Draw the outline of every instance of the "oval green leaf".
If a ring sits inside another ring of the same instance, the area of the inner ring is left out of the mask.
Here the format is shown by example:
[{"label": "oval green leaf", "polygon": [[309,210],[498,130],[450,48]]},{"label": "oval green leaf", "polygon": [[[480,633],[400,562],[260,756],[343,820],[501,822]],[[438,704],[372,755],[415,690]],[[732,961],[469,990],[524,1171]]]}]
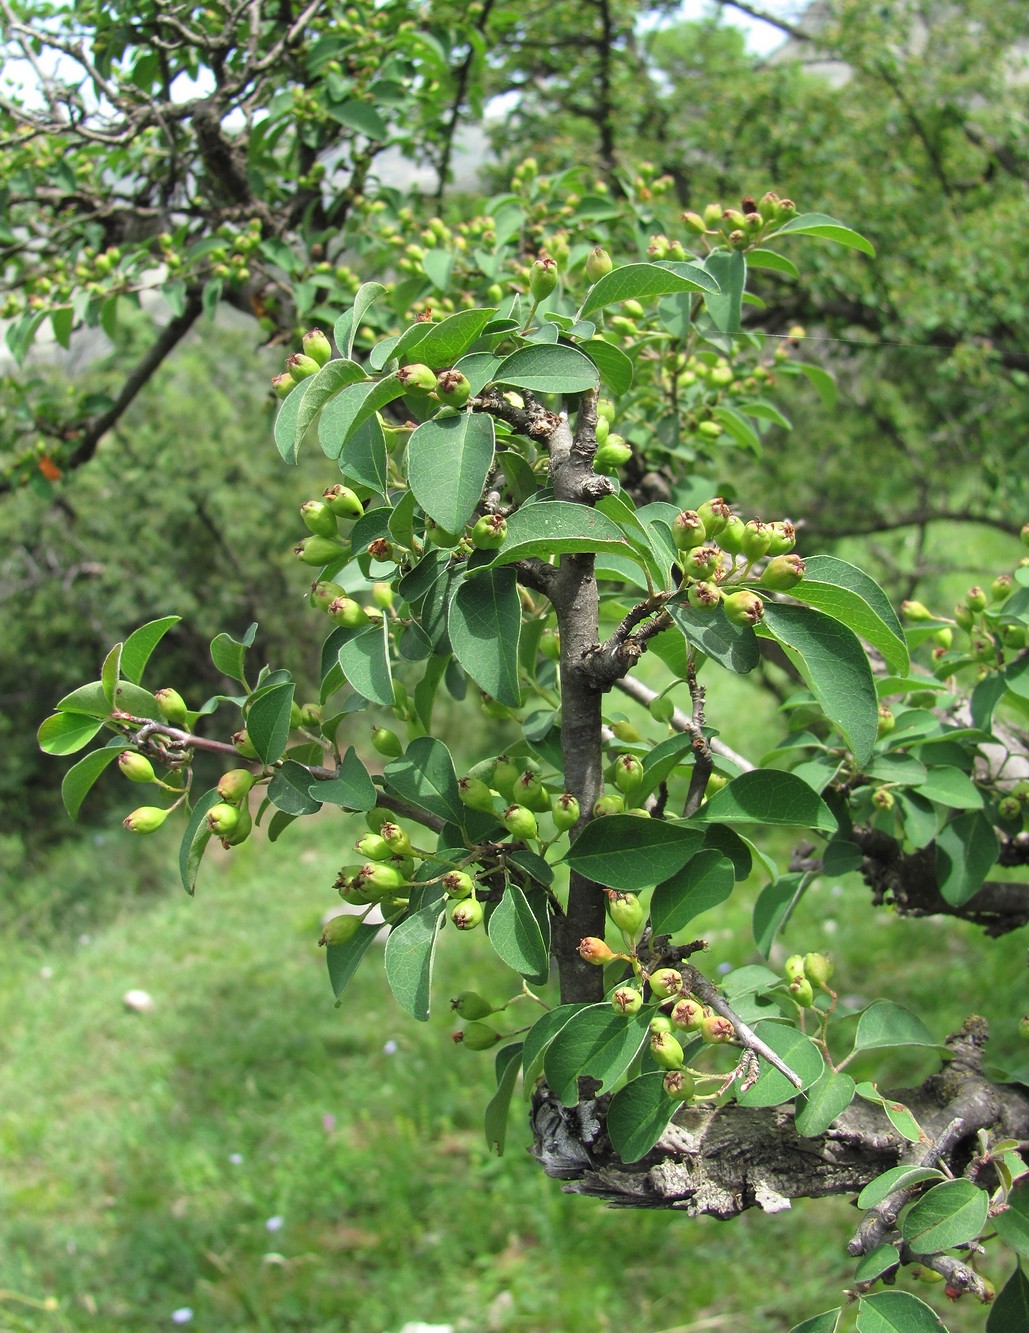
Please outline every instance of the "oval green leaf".
[{"label": "oval green leaf", "polygon": [[944,1181],[931,1188],[913,1203],[901,1220],[900,1231],[915,1253],[928,1254],[951,1249],[969,1242],[978,1237],[986,1222],[989,1209],[989,1196],[987,1191],[964,1179]]},{"label": "oval green leaf", "polygon": [[450,604],[447,628],[455,656],[468,674],[487,694],[507,705],[518,706],[521,700],[518,679],[518,645],[521,622],[521,611],[515,574],[511,570],[490,568],[479,576],[462,581]]},{"label": "oval green leaf", "polygon": [[630,1017],[615,1011],[609,1003],[602,1002],[578,1011],[551,1041],[544,1058],[544,1071],[547,1082],[565,1106],[578,1103],[578,1079],[587,1076],[599,1080],[602,1086],[608,1086],[624,1072],[646,1038],[650,1014],[644,1010]]},{"label": "oval green leaf", "polygon": [[533,392],[562,394],[583,392],[595,388],[599,381],[599,370],[588,357],[573,347],[555,344],[546,345],[538,344],[521,348],[504,359],[496,370],[494,381],[516,388],[523,388]]},{"label": "oval green leaf", "polygon": [[666,1093],[663,1086],[664,1072],[651,1071],[632,1080],[616,1093],[609,1104],[606,1119],[606,1128],[613,1147],[623,1163],[630,1164],[643,1158],[659,1139],[680,1104]]},{"label": "oval green leaf", "polygon": [[435,899],[403,920],[390,931],[385,950],[385,968],[388,982],[395,998],[402,1008],[418,1021],[427,1021],[429,1015],[431,980],[435,951],[439,933],[447,916],[441,909],[441,899]]},{"label": "oval green leaf", "polygon": [[733,779],[707,802],[700,813],[705,822],[718,822],[731,825],[752,823],[803,827],[831,834],[836,830],[837,822],[826,802],[806,783],[791,772],[758,769],[744,773]]},{"label": "oval green leaf", "polygon": [[409,438],[407,460],[409,485],[422,510],[450,533],[460,533],[478,505],[494,457],[494,426],[492,417],[485,414],[462,413],[453,416],[430,420],[419,426]]},{"label": "oval green leaf", "polygon": [[620,267],[598,280],[589,291],[576,319],[581,319],[593,312],[609,305],[630,299],[642,300],[649,297],[684,291],[717,292],[717,281],[697,265],[678,265],[684,272],[676,272],[670,267],[647,262]]},{"label": "oval green leaf", "polygon": [[612,815],[591,821],[572,845],[564,859],[574,870],[603,885],[623,891],[634,891],[662,882],[678,872],[700,848],[704,837],[701,830],[669,821],[650,820],[630,815]]}]

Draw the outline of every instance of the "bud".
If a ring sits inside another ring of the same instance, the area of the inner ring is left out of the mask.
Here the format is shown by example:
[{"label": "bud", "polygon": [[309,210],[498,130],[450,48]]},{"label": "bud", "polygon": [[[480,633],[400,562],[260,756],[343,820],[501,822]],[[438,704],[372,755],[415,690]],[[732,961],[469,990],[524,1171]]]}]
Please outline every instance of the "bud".
[{"label": "bud", "polygon": [[580,941],[578,952],[585,962],[598,966],[603,966],[612,961],[616,956],[604,940],[597,937],[586,937]]},{"label": "bud", "polygon": [[833,974],[833,964],[828,956],[819,952],[810,952],[805,955],[803,965],[804,975],[815,985],[825,987]]},{"label": "bud", "polygon": [[648,979],[653,995],[662,1001],[681,995],[683,988],[683,977],[677,969],[668,967],[661,968],[650,974]]},{"label": "bud", "polygon": [[472,528],[471,533],[472,542],[479,550],[494,550],[502,546],[507,536],[507,520],[500,514],[486,514],[479,518]]},{"label": "bud", "polygon": [[533,263],[529,276],[529,290],[535,304],[545,300],[556,288],[558,281],[558,273],[555,261],[548,256],[543,255]]},{"label": "bud", "polygon": [[454,1034],[453,1040],[474,1051],[483,1051],[489,1049],[502,1039],[500,1034],[488,1025],[479,1021],[468,1022],[463,1031]]},{"label": "bud", "polygon": [[671,1071],[681,1070],[684,1064],[684,1053],[682,1047],[676,1037],[671,1033],[658,1032],[651,1033],[649,1046],[651,1056],[655,1063],[660,1068]]},{"label": "bud", "polygon": [[468,898],[460,901],[456,904],[451,913],[451,920],[457,929],[464,931],[473,929],[481,924],[483,917],[483,910],[481,905],[475,898]]},{"label": "bud", "polygon": [[437,377],[429,367],[421,363],[411,363],[400,368],[397,373],[398,379],[406,393],[427,394],[437,388]]},{"label": "bud", "polygon": [[553,798],[551,805],[551,811],[554,822],[559,831],[566,831],[574,827],[578,823],[580,816],[580,806],[578,800],[568,793],[563,793]]},{"label": "bud", "polygon": [[599,245],[589,252],[586,261],[585,270],[587,279],[591,284],[598,281],[613,270],[613,261],[607,251]]},{"label": "bud", "polygon": [[188,710],[185,701],[177,691],[171,688],[164,688],[156,691],[154,698],[158,710],[164,720],[174,726],[182,726],[186,723]]},{"label": "bud", "polygon": [[319,366],[324,366],[331,357],[331,345],[326,335],[319,329],[315,328],[304,334],[302,338],[302,347],[303,353],[315,360]]},{"label": "bud", "polygon": [[448,872],[443,876],[442,883],[445,890],[450,897],[459,900],[470,898],[474,891],[474,883],[470,875],[460,870],[453,870]]},{"label": "bud", "polygon": [[528,840],[535,839],[538,835],[538,828],[534,813],[523,805],[517,803],[509,805],[502,816],[502,823],[511,835],[521,840]]},{"label": "bud", "polygon": [[642,926],[644,917],[643,907],[637,895],[633,893],[607,890],[607,912],[614,925],[630,936],[634,936]]},{"label": "bud", "polygon": [[443,404],[456,408],[460,408],[466,404],[471,395],[471,386],[466,376],[461,371],[454,369],[442,371],[438,377],[436,389],[437,395]]},{"label": "bud", "polygon": [[715,539],[732,516],[731,510],[722,497],[714,497],[702,503],[696,511],[703,524],[708,539]]},{"label": "bud", "polygon": [[462,992],[450,1001],[450,1008],[461,1018],[467,1020],[477,1020],[482,1019],[497,1011],[486,999],[477,992],[468,990]]},{"label": "bud", "polygon": [[744,589],[724,596],[722,603],[727,617],[732,624],[742,627],[757,625],[762,619],[764,614],[764,603],[758,595],[749,590]]},{"label": "bud", "polygon": [[643,997],[640,991],[632,986],[626,985],[617,987],[612,994],[611,999],[612,1008],[617,1012],[627,1016],[637,1013],[643,1006]]},{"label": "bud", "polygon": [[288,358],[286,362],[287,371],[296,384],[302,380],[317,373],[320,368],[319,363],[312,357],[303,353],[295,353]]},{"label": "bud", "polygon": [[760,586],[774,591],[783,592],[789,590],[802,580],[805,570],[804,561],[798,556],[791,554],[775,556],[766,566],[759,579]]},{"label": "bud", "polygon": [[673,1069],[666,1074],[663,1081],[663,1088],[666,1094],[675,1101],[684,1102],[691,1100],[695,1093],[695,1083],[693,1077],[684,1069]]},{"label": "bud", "polygon": [[679,1029],[692,1032],[700,1030],[705,1016],[703,1006],[692,998],[684,997],[676,1002],[670,1014],[673,1025]]},{"label": "bud", "polygon": [[222,775],[217,785],[218,792],[223,801],[238,803],[245,799],[253,785],[255,779],[248,769],[238,768],[229,771]]},{"label": "bud", "polygon": [[347,519],[357,519],[363,516],[364,512],[363,504],[352,489],[341,484],[337,484],[324,490],[322,497],[336,516]]},{"label": "bud", "polygon": [[614,784],[622,793],[627,794],[633,792],[642,784],[644,777],[644,771],[641,761],[635,755],[624,754],[619,756],[615,763]]},{"label": "bud", "polygon": [[313,566],[324,566],[345,554],[346,548],[340,541],[322,535],[312,535],[299,543],[293,549],[295,554],[303,563]]},{"label": "bud", "polygon": [[123,826],[129,831],[135,833],[146,834],[158,831],[170,811],[150,806],[142,806],[131,812],[123,821]]},{"label": "bud", "polygon": [[706,1014],[701,1024],[700,1033],[703,1040],[710,1044],[726,1043],[732,1041],[735,1036],[735,1031],[731,1021],[717,1014]]},{"label": "bud", "polygon": [[323,500],[310,500],[301,506],[300,511],[301,518],[311,533],[328,538],[335,538],[337,534],[337,524],[336,517],[329,505]]},{"label": "bud", "polygon": [[124,751],[118,755],[117,764],[123,775],[131,781],[141,783],[152,783],[156,781],[156,774],[150,761],[143,755],[133,751]]},{"label": "bud", "polygon": [[355,937],[362,923],[360,917],[343,912],[328,920],[324,925],[321,936],[318,941],[319,946],[337,946],[345,944]]},{"label": "bud", "polygon": [[684,510],[677,515],[672,524],[672,530],[673,540],[677,549],[683,551],[691,549],[704,543],[707,534],[704,525],[696,511]]},{"label": "bud", "polygon": [[[722,599],[722,591],[713,583],[706,581],[701,581],[690,585],[687,591],[687,601],[694,610],[704,613],[715,611]],[[669,721],[674,713],[674,706],[670,706],[667,710],[667,717],[655,719]],[[652,705],[651,711],[654,716]]]},{"label": "bud", "polygon": [[239,822],[240,814],[238,807],[225,802],[219,802],[211,808],[206,817],[207,826],[213,834],[219,837],[228,837],[234,832]]}]

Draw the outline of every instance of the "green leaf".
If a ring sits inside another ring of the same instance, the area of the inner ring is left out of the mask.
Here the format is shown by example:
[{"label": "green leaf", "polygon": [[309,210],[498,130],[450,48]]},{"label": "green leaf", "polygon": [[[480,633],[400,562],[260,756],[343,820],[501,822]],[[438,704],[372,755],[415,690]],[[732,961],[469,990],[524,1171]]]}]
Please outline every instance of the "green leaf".
[{"label": "green leaf", "polygon": [[871,257],[875,257],[875,249],[866,238],[827,215],[818,213],[799,214],[778,228],[772,235],[810,235],[831,240],[849,248],[854,248]]},{"label": "green leaf", "polygon": [[858,1022],[854,1043],[854,1050],[882,1049],[909,1046],[936,1046],[936,1042],[923,1022],[914,1013],[890,1000],[880,1000],[874,1002],[862,1012]]},{"label": "green leaf", "polygon": [[820,555],[805,559],[805,577],[790,592],[794,599],[820,610],[846,625],[880,652],[892,670],[904,676],[909,668],[909,655],[902,627],[887,597],[877,583],[856,566],[832,556]]},{"label": "green leaf", "polygon": [[[346,445],[355,432],[381,408],[403,395],[403,386],[395,373],[376,381],[349,385],[338,392],[322,409],[318,425],[318,437],[323,452],[329,459],[339,459]],[[284,401],[289,404],[293,394]]]},{"label": "green leaf", "polygon": [[803,873],[797,872],[780,876],[766,885],[759,895],[753,911],[752,928],[755,944],[764,957],[768,958],[777,935],[783,929],[805,889],[807,877]]},{"label": "green leaf", "polygon": [[437,939],[447,914],[441,909],[441,899],[435,899],[403,920],[391,930],[385,947],[385,968],[388,982],[395,998],[402,1008],[418,1021],[427,1021],[429,1014],[431,977]]},{"label": "green leaf", "polygon": [[609,305],[630,299],[643,300],[649,297],[684,291],[715,292],[718,283],[697,265],[684,264],[676,266],[644,263],[623,266],[606,275],[591,287],[576,317],[580,319]]},{"label": "green leaf", "polygon": [[212,834],[206,822],[207,813],[222,800],[216,788],[201,795],[191,814],[179,848],[179,866],[181,882],[186,892],[192,896],[195,892],[196,882],[202,857]]},{"label": "green leaf", "polygon": [[158,721],[162,720],[154,695],[150,692],[122,678],[115,683],[113,702],[113,707],[136,716]]},{"label": "green leaf", "polygon": [[842,1313],[842,1307],[835,1308],[805,1320],[793,1326],[789,1333],[836,1333]]},{"label": "green leaf", "polygon": [[79,687],[61,699],[56,706],[58,712],[86,714],[99,719],[107,718],[111,710],[111,703],[102,681],[96,681]]},{"label": "green leaf", "polygon": [[319,801],[310,794],[311,785],[311,775],[309,769],[292,760],[285,760],[277,770],[267,789],[267,797],[278,809],[295,816],[314,814],[320,809]]},{"label": "green leaf", "polygon": [[950,765],[940,765],[929,768],[927,776],[924,781],[914,784],[921,795],[930,800],[953,809],[966,810],[978,810],[982,808],[983,798],[970,777],[961,770]]},{"label": "green leaf", "polygon": [[986,1190],[965,1179],[954,1179],[934,1186],[912,1204],[901,1220],[900,1231],[914,1251],[921,1254],[929,1254],[954,1248],[977,1238],[986,1222],[989,1208],[989,1196]]},{"label": "green leaf", "polygon": [[745,674],[754,668],[760,660],[760,652],[753,629],[734,625],[729,621],[720,606],[713,614],[696,611],[686,603],[668,605],[667,610],[690,644],[727,669],[738,674]]},{"label": "green leaf", "polygon": [[120,747],[106,747],[91,752],[69,769],[62,782],[61,790],[63,803],[71,819],[76,819],[85,797],[104,771],[120,752]]},{"label": "green leaf", "polygon": [[797,668],[825,714],[839,729],[859,764],[867,763],[871,757],[878,731],[878,703],[874,680],[868,660],[855,634],[848,628],[820,611],[805,607],[768,601],[761,630],[777,641]]},{"label": "green leaf", "polygon": [[995,830],[982,812],[974,811],[957,816],[949,821],[935,837],[935,866],[937,883],[942,897],[953,906],[960,906],[976,894],[999,855],[999,845]]},{"label": "green leaf", "polygon": [[940,1181],[946,1179],[944,1173],[936,1168],[901,1165],[890,1169],[878,1176],[862,1189],[857,1200],[857,1208],[865,1210],[877,1207],[891,1194],[900,1190],[907,1191],[915,1185],[929,1180]]},{"label": "green leaf", "polygon": [[120,679],[120,660],[123,644],[118,643],[109,651],[101,669],[101,683],[106,697],[112,708],[115,706],[114,702],[117,686]]},{"label": "green leaf", "polygon": [[351,434],[342,450],[338,461],[341,473],[350,481],[355,481],[385,495],[388,488],[388,473],[387,452],[384,433],[377,416],[372,416]]},{"label": "green leaf", "polygon": [[[294,458],[308,429],[327,402],[346,386],[368,379],[363,367],[345,358],[334,358],[306,381],[307,388],[298,412],[295,431]],[[293,397],[292,392],[286,401]]]},{"label": "green leaf", "polygon": [[786,1076],[769,1064],[762,1056],[758,1056],[759,1074],[755,1083],[737,1096],[740,1105],[751,1107],[767,1107],[781,1104],[793,1099],[798,1093],[814,1085],[823,1075],[824,1063],[821,1053],[812,1039],[791,1026],[771,1020],[758,1023],[754,1028],[755,1034],[777,1054],[802,1080],[802,1086],[799,1090]]},{"label": "green leaf", "polygon": [[736,409],[723,405],[719,405],[712,409],[712,416],[736,441],[740,446],[749,450],[756,456],[761,453],[761,443],[759,434],[746,416]]},{"label": "green leaf", "polygon": [[326,945],[326,958],[330,980],[337,1003],[356,971],[364,955],[382,929],[380,924],[371,925],[362,923],[353,937],[344,944]]},{"label": "green leaf", "polygon": [[863,1256],[855,1268],[855,1281],[871,1283],[875,1279],[898,1265],[898,1254],[895,1246],[888,1244],[882,1244],[869,1253]]},{"label": "green leaf", "polygon": [[743,293],[746,281],[746,260],[741,250],[726,251],[719,249],[710,253],[704,260],[704,268],[718,284],[719,292],[704,296],[704,306],[716,329],[723,334],[735,334],[740,332],[740,317]]},{"label": "green leaf", "polygon": [[1029,1282],[1020,1265],[1018,1265],[992,1305],[986,1324],[986,1333],[1029,1333]]},{"label": "green leaf", "polygon": [[838,396],[838,388],[835,380],[831,374],[819,366],[811,364],[798,362],[790,362],[793,369],[805,376],[815,389],[824,406],[830,410],[835,406]]},{"label": "green leaf", "polygon": [[220,633],[211,641],[210,650],[212,661],[217,670],[226,676],[245,685],[244,660],[247,649],[252,646],[256,635],[257,627],[256,622],[251,625],[241,641],[235,639],[227,633]]},{"label": "green leaf", "polygon": [[855,1089],[855,1094],[880,1106],[898,1133],[912,1143],[923,1142],[924,1136],[914,1115],[904,1103],[884,1097],[872,1082],[860,1082]]},{"label": "green leaf", "polygon": [[827,1069],[803,1097],[799,1098],[794,1124],[798,1132],[807,1138],[821,1135],[850,1104],[854,1097],[855,1081],[845,1073]]},{"label": "green leaf", "polygon": [[654,885],[668,879],[683,867],[700,848],[704,837],[701,830],[670,821],[644,819],[630,815],[613,815],[591,821],[575,841],[564,858],[572,869],[601,884],[618,890],[633,891]]},{"label": "green leaf", "polygon": [[388,136],[389,132],[386,124],[375,107],[364,101],[354,98],[340,104],[329,103],[326,108],[331,117],[345,127],[363,135],[371,140],[385,140]]},{"label": "green leaf", "polygon": [[929,1306],[909,1293],[900,1291],[878,1292],[861,1299],[856,1320],[856,1333],[942,1333],[946,1333],[945,1326]]},{"label": "green leaf", "polygon": [[278,760],[284,751],[290,731],[290,719],[295,687],[292,681],[269,686],[255,693],[246,716],[246,728],[248,736],[262,761],[266,764],[272,764]]},{"label": "green leaf", "polygon": [[38,729],[37,740],[40,747],[45,753],[59,756],[75,753],[89,743],[100,729],[103,724],[101,719],[85,714],[62,711],[47,718]]},{"label": "green leaf", "polygon": [[383,284],[372,281],[362,284],[357,291],[352,308],[337,319],[334,326],[333,340],[344,358],[351,358],[355,336],[370,306],[388,290]]},{"label": "green leaf", "polygon": [[732,893],[735,881],[732,863],[713,847],[701,850],[691,858],[681,870],[655,887],[650,908],[652,928],[655,934],[673,934],[682,929],[696,916],[726,900]]},{"label": "green leaf", "polygon": [[321,803],[333,804],[352,811],[368,811],[376,806],[377,793],[369,773],[351,745],[346,750],[335,776],[331,779],[312,782],[308,773],[309,784],[308,791],[313,799]]},{"label": "green leaf", "polygon": [[421,261],[423,270],[436,290],[442,293],[446,293],[450,286],[450,282],[455,256],[449,251],[436,248],[428,251]]},{"label": "green leaf", "polygon": [[631,358],[619,347],[600,338],[594,338],[580,345],[582,349],[598,367],[602,379],[616,397],[625,393],[632,385],[634,377],[634,368]]},{"label": "green leaf", "polygon": [[417,360],[433,369],[452,367],[457,360],[466,353],[480,335],[483,329],[496,312],[493,308],[460,311],[428,327],[428,332],[417,342]]},{"label": "green leaf", "polygon": [[799,278],[800,272],[791,261],[775,252],[760,247],[749,250],[747,256],[748,263],[751,268],[767,270],[780,273],[794,279]]},{"label": "green leaf", "polygon": [[348,681],[355,691],[370,701],[391,709],[395,701],[389,654],[389,622],[385,616],[381,622],[347,640],[339,649],[339,661]]},{"label": "green leaf", "polygon": [[534,1022],[526,1036],[523,1051],[524,1095],[528,1098],[542,1070],[542,1062],[545,1051],[553,1038],[582,1006],[577,1004],[564,1004],[546,1012]]},{"label": "green leaf", "polygon": [[389,785],[396,794],[432,814],[460,827],[464,825],[466,809],[460,801],[456,774],[450,752],[442,742],[432,737],[416,738],[408,747],[404,755],[392,761],[385,767],[384,776]]},{"label": "green leaf", "polygon": [[589,358],[573,347],[554,344],[546,345],[538,344],[521,348],[505,358],[497,369],[494,378],[497,383],[538,393],[568,394],[582,392],[595,388],[599,382],[598,369]]},{"label": "green leaf", "polygon": [[122,647],[120,666],[121,675],[131,683],[140,684],[144,670],[154,650],[167,632],[181,620],[180,616],[167,616],[144,624],[130,634]]},{"label": "green leaf", "polygon": [[1029,1178],[1023,1178],[1010,1193],[1007,1200],[1007,1209],[996,1213],[994,1217],[994,1225],[1003,1242],[1024,1257],[1029,1256]]},{"label": "green leaf", "polygon": [[505,1146],[510,1104],[521,1066],[522,1042],[502,1047],[497,1053],[495,1066],[497,1082],[497,1090],[486,1107],[484,1124],[487,1147],[501,1157]]},{"label": "green leaf", "polygon": [[607,1110],[606,1127],[612,1146],[623,1163],[629,1164],[644,1158],[661,1136],[680,1104],[666,1093],[663,1086],[664,1072],[650,1071],[630,1081],[613,1096]]},{"label": "green leaf", "polygon": [[484,414],[463,413],[426,421],[413,432],[408,443],[407,465],[409,485],[423,511],[449,532],[457,534],[462,531],[478,504],[493,462],[494,450],[494,425],[492,417]]},{"label": "green leaf", "polygon": [[766,769],[757,769],[739,775],[707,801],[697,818],[731,825],[752,823],[801,827],[832,834],[836,829],[837,821],[830,809],[817,793],[793,773]]},{"label": "green leaf", "polygon": [[578,1081],[580,1077],[591,1077],[600,1081],[602,1087],[608,1086],[624,1072],[646,1038],[650,1015],[644,1010],[630,1017],[615,1011],[609,1003],[601,1002],[578,1011],[551,1041],[544,1058],[544,1070],[547,1083],[565,1106],[578,1103]]},{"label": "green leaf", "polygon": [[623,555],[638,562],[639,558],[616,523],[592,507],[561,501],[548,501],[523,505],[509,516],[507,539],[492,562],[492,567],[533,556],[545,559],[556,554],[589,552]]},{"label": "green leaf", "polygon": [[549,954],[537,921],[522,890],[516,885],[509,882],[500,901],[489,916],[487,930],[491,945],[503,962],[524,977],[545,980],[549,970]]},{"label": "green leaf", "polygon": [[521,701],[518,680],[518,641],[521,623],[521,610],[515,574],[508,569],[491,569],[477,577],[466,579],[459,585],[450,605],[447,627],[454,653],[464,670],[488,694],[506,705],[517,706]]},{"label": "green leaf", "polygon": [[273,434],[278,451],[285,462],[292,465],[296,463],[301,440],[297,437],[296,429],[302,403],[311,382],[310,376],[295,386],[281,403],[274,423]]}]

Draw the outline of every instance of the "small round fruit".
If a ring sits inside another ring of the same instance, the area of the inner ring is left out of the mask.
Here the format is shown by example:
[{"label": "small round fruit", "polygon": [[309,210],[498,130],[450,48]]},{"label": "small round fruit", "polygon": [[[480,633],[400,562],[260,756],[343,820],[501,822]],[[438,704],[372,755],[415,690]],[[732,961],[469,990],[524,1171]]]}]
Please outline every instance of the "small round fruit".
[{"label": "small round fruit", "polygon": [[174,726],[183,726],[187,720],[188,709],[184,699],[174,688],[167,687],[157,690],[154,697],[157,709],[165,721]]},{"label": "small round fruit", "polygon": [[461,1044],[471,1050],[481,1051],[489,1049],[501,1040],[501,1034],[483,1022],[474,1021],[468,1023],[459,1035]]},{"label": "small round fruit", "polygon": [[474,881],[466,872],[459,870],[453,870],[448,872],[443,876],[442,885],[450,897],[459,900],[464,900],[470,898],[474,890]]},{"label": "small round fruit", "polygon": [[467,1020],[480,1020],[497,1011],[480,993],[468,990],[462,992],[450,1001],[450,1008],[461,1018]]},{"label": "small round fruit", "polygon": [[159,829],[167,817],[169,811],[161,808],[149,806],[142,806],[131,812],[123,821],[123,826],[130,832],[142,834],[153,833]]},{"label": "small round fruit", "polygon": [[321,946],[339,946],[347,943],[355,937],[362,923],[360,917],[345,912],[333,917],[324,925],[321,937],[317,943]]},{"label": "small round fruit", "polygon": [[681,995],[683,988],[683,977],[677,969],[666,967],[651,973],[648,979],[653,995],[662,1001]]},{"label": "small round fruit", "polygon": [[689,1102],[695,1094],[695,1082],[691,1074],[684,1069],[671,1069],[665,1076],[663,1082],[663,1088],[666,1094],[675,1101],[682,1102]]},{"label": "small round fruit", "polygon": [[131,781],[139,783],[152,783],[156,781],[156,775],[151,763],[145,756],[134,751],[124,751],[119,754],[116,762],[121,773]]},{"label": "small round fruit", "polygon": [[460,930],[470,930],[479,926],[483,918],[483,910],[481,905],[475,898],[468,898],[457,902],[451,913],[451,919],[454,925]]},{"label": "small round fruit", "polygon": [[618,1013],[628,1016],[639,1012],[643,1005],[643,997],[641,992],[633,986],[625,985],[616,988],[613,992],[611,998],[612,1008]]},{"label": "small round fruit", "polygon": [[682,1069],[685,1059],[682,1047],[673,1033],[653,1032],[650,1038],[649,1046],[652,1059],[660,1068],[671,1071]]},{"label": "small round fruit", "polygon": [[597,966],[603,966],[612,961],[616,956],[604,940],[597,937],[586,937],[580,941],[577,951],[584,961]]},{"label": "small round fruit", "polygon": [[538,826],[534,813],[525,806],[516,803],[507,807],[502,816],[502,822],[510,834],[516,838],[523,840],[535,839],[538,835]]},{"label": "small round fruit", "polygon": [[607,892],[607,913],[616,927],[632,937],[641,928],[644,918],[644,909],[636,894],[611,890]]}]

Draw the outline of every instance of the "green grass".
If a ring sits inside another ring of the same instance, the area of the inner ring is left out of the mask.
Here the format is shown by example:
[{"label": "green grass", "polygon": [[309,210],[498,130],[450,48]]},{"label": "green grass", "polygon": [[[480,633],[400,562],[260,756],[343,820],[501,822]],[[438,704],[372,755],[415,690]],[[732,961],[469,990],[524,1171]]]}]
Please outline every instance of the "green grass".
[{"label": "green grass", "polygon": [[[250,843],[205,865],[194,901],[177,888],[170,839],[153,841],[169,856],[156,882],[122,882],[123,906],[102,897],[93,931],[79,939],[87,907],[74,914],[75,931],[50,930],[45,945],[7,929],[0,989],[0,1330],[169,1330],[173,1309],[189,1306],[196,1330],[395,1333],[408,1321],[451,1324],[460,1329],[558,1333],[625,1328],[779,1330],[836,1302],[851,1273],[842,1249],[857,1217],[844,1201],[803,1204],[776,1218],[752,1213],[730,1224],[663,1213],[615,1212],[565,1194],[530,1161],[524,1103],[516,1104],[506,1156],[487,1153],[480,1114],[492,1090],[492,1058],[453,1046],[446,997],[470,986],[502,998],[507,984],[478,939],[445,932],[430,1023],[417,1025],[394,1006],[374,953],[337,1010],[316,941],[320,913],[335,900],[330,883],[355,830],[327,817],[271,846]],[[841,947],[844,992],[888,984],[926,1013],[941,1036],[973,1008],[1009,1010],[1011,1033],[1000,1023],[999,1044],[1014,1043],[1015,989],[1023,946],[1011,940],[981,949],[975,933],[950,923],[907,923],[867,909],[862,890],[848,883],[839,893],[828,883],[807,897],[786,937],[788,948]],[[751,961],[750,888],[695,928],[711,939],[710,964]],[[122,865],[120,850],[104,847],[59,852],[52,873],[88,855],[97,874]],[[144,987],[157,1003],[149,1016],[127,1013],[121,998],[130,987]],[[954,1331],[982,1327],[982,1315],[964,1302],[945,1317]]]}]

